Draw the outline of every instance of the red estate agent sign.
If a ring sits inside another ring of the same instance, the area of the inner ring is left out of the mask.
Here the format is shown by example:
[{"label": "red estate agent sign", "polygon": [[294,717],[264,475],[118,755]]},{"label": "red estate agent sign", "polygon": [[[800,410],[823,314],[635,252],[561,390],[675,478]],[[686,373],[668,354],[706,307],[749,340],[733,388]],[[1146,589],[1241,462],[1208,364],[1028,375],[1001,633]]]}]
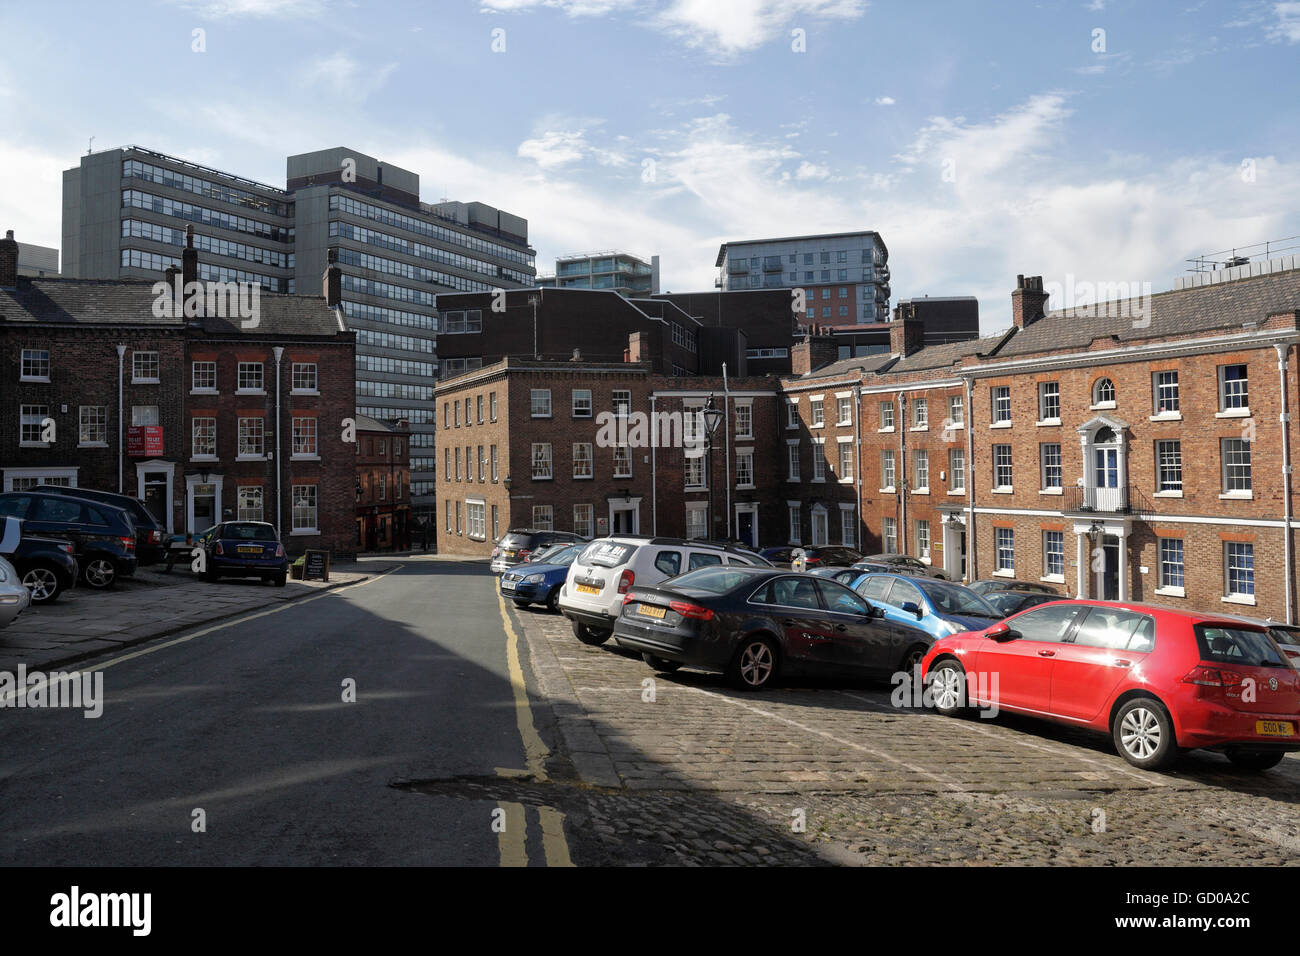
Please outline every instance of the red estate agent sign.
[{"label": "red estate agent sign", "polygon": [[127,455],[131,457],[144,457],[161,456],[164,452],[163,427],[158,425],[129,426],[127,430]]}]

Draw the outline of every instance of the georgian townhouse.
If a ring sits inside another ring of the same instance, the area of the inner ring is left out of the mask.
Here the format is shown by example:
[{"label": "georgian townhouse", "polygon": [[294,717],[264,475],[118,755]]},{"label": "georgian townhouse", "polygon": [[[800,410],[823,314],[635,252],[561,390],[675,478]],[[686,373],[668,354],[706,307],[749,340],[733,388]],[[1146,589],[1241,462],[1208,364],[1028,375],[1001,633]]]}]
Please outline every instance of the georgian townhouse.
[{"label": "georgian townhouse", "polygon": [[356,548],[367,551],[392,551],[409,549],[412,543],[410,492],[411,470],[409,454],[410,428],[406,419],[389,422],[358,415],[356,419]]}]

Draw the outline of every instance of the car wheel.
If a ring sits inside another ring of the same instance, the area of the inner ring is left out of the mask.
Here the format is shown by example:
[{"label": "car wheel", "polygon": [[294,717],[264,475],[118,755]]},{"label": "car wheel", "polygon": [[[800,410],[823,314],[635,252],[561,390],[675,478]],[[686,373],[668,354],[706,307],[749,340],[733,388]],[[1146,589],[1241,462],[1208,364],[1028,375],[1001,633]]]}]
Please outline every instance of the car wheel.
[{"label": "car wheel", "polygon": [[1285,755],[1283,751],[1256,751],[1232,749],[1224,752],[1233,765],[1238,768],[1246,771],[1259,772],[1272,768],[1282,761]]},{"label": "car wheel", "polygon": [[44,604],[54,602],[62,590],[59,579],[54,569],[47,565],[39,564],[31,567],[22,577],[22,582],[29,590],[32,603],[37,604]]},{"label": "car wheel", "polygon": [[559,595],[560,587],[557,585],[550,593],[546,602],[547,609],[552,613],[559,613]]},{"label": "car wheel", "polygon": [[518,608],[525,608],[529,606],[531,602],[527,600],[519,599],[512,599],[514,604]]},{"label": "car wheel", "polygon": [[1113,724],[1113,740],[1118,751],[1130,764],[1141,769],[1156,770],[1169,766],[1177,756],[1178,748],[1171,720],[1165,708],[1153,698],[1141,697],[1127,701],[1117,712]]},{"label": "car wheel", "polygon": [[668,673],[674,672],[682,666],[681,662],[673,661],[658,657],[647,652],[643,652],[642,657],[644,662],[657,671]]},{"label": "car wheel", "polygon": [[959,716],[968,711],[966,692],[966,676],[962,667],[957,661],[949,659],[938,662],[927,675],[931,700],[936,711],[946,716]]},{"label": "car wheel", "polygon": [[83,577],[87,585],[96,589],[106,589],[114,583],[116,576],[116,570],[111,560],[103,557],[96,557],[89,560],[84,568]]},{"label": "car wheel", "polygon": [[578,621],[572,621],[572,628],[574,636],[583,643],[590,646],[598,646],[604,644],[611,635],[611,631],[597,629]]},{"label": "car wheel", "polygon": [[778,668],[778,659],[775,645],[769,638],[756,636],[743,639],[729,667],[727,676],[733,685],[745,690],[757,691],[766,688],[774,682]]},{"label": "car wheel", "polygon": [[926,645],[917,644],[908,649],[900,665],[900,670],[909,675],[914,675],[919,667],[921,662],[928,650]]},{"label": "car wheel", "polygon": [[287,582],[287,573],[282,572],[274,577],[274,583],[276,587],[285,587]]}]

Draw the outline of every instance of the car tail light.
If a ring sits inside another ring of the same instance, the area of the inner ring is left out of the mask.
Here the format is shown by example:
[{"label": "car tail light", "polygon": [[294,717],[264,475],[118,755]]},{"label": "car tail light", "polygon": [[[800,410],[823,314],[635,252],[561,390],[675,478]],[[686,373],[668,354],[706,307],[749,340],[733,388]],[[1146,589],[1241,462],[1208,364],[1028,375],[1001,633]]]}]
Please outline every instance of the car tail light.
[{"label": "car tail light", "polygon": [[494,547],[491,554],[491,558],[496,558],[499,556],[501,549],[498,547]]},{"label": "car tail light", "polygon": [[61,550],[69,554],[74,554],[74,546],[70,543],[66,543],[56,546]]},{"label": "car tail light", "polygon": [[1183,682],[1208,687],[1228,688],[1241,686],[1242,677],[1234,671],[1202,665],[1198,665],[1182,679]]},{"label": "car tail light", "polygon": [[275,557],[284,557],[284,552],[283,545],[278,542],[276,546]]},{"label": "car tail light", "polygon": [[625,606],[629,603],[640,600],[641,596],[629,591],[624,597],[622,601],[622,606]]},{"label": "car tail light", "polygon": [[517,556],[520,562],[527,562],[530,554],[531,554],[531,550],[521,550],[517,552]]},{"label": "car tail light", "polygon": [[154,543],[161,543],[162,539],[162,532],[159,530],[155,530],[150,533],[150,540]]},{"label": "car tail light", "polygon": [[626,594],[633,584],[635,577],[634,572],[630,569],[625,569],[620,576],[617,592],[621,594]]},{"label": "car tail light", "polygon": [[136,546],[136,539],[132,536],[123,536],[118,539],[124,546],[127,551],[134,551]]},{"label": "car tail light", "polygon": [[805,557],[805,567],[809,567],[821,563],[821,559],[813,557]]},{"label": "car tail light", "polygon": [[218,555],[223,555],[224,551],[223,546],[221,541],[216,541],[215,553]]},{"label": "car tail light", "polygon": [[669,607],[684,618],[706,621],[712,620],[715,616],[712,609],[688,602],[682,601],[671,601]]}]

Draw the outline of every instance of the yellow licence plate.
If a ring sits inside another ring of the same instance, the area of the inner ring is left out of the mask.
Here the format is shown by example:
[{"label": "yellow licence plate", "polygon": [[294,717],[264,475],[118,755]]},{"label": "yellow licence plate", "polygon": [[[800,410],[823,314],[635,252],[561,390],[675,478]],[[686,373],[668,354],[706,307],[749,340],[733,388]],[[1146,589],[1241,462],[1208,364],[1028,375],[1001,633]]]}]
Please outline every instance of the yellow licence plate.
[{"label": "yellow licence plate", "polygon": [[1256,722],[1256,733],[1262,736],[1294,736],[1295,732],[1293,723],[1286,721],[1266,721],[1262,720]]},{"label": "yellow licence plate", "polygon": [[650,605],[642,604],[638,606],[637,614],[658,619],[663,619],[666,615],[666,609],[661,607],[652,606]]},{"label": "yellow licence plate", "polygon": [[578,592],[588,594],[599,594],[601,589],[589,585],[577,584],[576,588]]},{"label": "yellow licence plate", "polygon": [[260,547],[237,546],[237,553],[262,553],[262,548]]}]

